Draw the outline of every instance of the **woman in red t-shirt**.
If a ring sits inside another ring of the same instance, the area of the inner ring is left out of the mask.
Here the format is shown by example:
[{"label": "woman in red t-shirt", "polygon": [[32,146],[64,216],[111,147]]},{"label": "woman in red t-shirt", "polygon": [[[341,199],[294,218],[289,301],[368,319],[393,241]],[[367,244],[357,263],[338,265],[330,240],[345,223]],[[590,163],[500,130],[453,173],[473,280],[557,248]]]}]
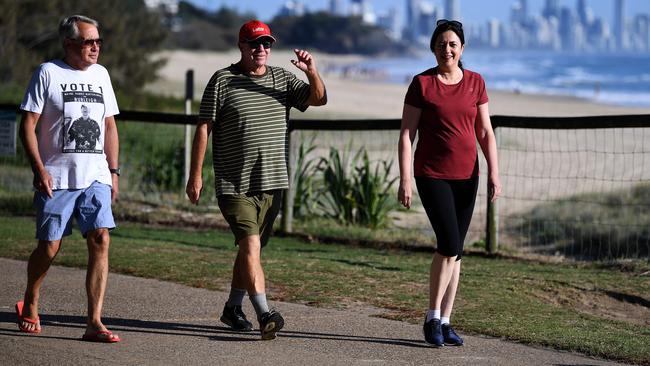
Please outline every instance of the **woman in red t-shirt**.
[{"label": "woman in red t-shirt", "polygon": [[464,48],[464,34],[461,22],[444,20],[439,20],[431,39],[430,47],[437,60],[437,66],[414,77],[405,97],[399,143],[400,184],[398,194],[399,202],[409,209],[412,199],[411,166],[411,148],[417,132],[419,137],[414,159],[414,174],[419,195],[437,237],[437,247],[431,263],[429,305],[423,328],[426,342],[435,346],[452,345],[463,345],[463,340],[454,331],[449,322],[458,285],[463,244],[472,217],[478,184],[478,159],[476,145],[477,139],[488,163],[488,193],[491,200],[496,200],[501,191],[498,169],[496,141],[490,120],[487,95],[484,81],[478,73],[463,69],[460,59]]}]

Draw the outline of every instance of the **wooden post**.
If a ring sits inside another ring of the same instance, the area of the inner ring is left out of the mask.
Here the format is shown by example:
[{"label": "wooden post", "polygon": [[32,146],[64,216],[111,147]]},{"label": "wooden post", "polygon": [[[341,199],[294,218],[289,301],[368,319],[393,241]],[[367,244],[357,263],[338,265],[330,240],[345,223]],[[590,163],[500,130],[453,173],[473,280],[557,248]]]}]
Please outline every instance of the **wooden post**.
[{"label": "wooden post", "polygon": [[[498,206],[497,202],[491,202],[489,195],[489,182],[486,186],[487,207],[486,216],[486,251],[491,254],[495,254],[498,250]],[[500,135],[497,131],[495,126],[494,129],[497,145],[497,149],[500,144]]]},{"label": "wooden post", "polygon": [[491,254],[495,254],[498,249],[498,219],[497,202],[491,202],[488,197],[487,212],[486,242],[486,251]]},{"label": "wooden post", "polygon": [[[191,132],[192,126],[186,123],[185,128],[184,171],[184,184],[181,193],[181,197],[185,197],[185,186],[189,180],[191,157]],[[185,115],[191,115],[191,105],[193,98],[193,69],[189,69],[186,73],[186,86],[185,109]]]},{"label": "wooden post", "polygon": [[281,223],[281,229],[283,233],[292,233],[293,209],[294,196],[295,192],[293,186],[293,173],[292,166],[294,163],[294,156],[291,141],[291,131],[288,127],[287,134],[288,163],[287,167],[289,183],[289,188],[283,193],[283,201]]}]

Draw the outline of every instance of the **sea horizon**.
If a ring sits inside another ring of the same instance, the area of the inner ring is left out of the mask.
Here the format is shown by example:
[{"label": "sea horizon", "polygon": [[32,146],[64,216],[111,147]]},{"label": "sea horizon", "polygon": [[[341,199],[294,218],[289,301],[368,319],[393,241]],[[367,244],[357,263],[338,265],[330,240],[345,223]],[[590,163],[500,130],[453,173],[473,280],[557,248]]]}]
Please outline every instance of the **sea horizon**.
[{"label": "sea horizon", "polygon": [[[626,53],[619,54],[563,53],[539,50],[491,50],[485,49],[471,50],[464,51],[462,60],[465,68],[480,73],[485,80],[489,92],[491,90],[538,95],[565,96],[575,97],[598,103],[629,107],[650,107],[650,54]],[[413,76],[436,65],[434,56],[428,52],[415,56],[366,58],[363,62],[347,66],[345,72],[361,73],[371,80],[402,84],[409,83]]]}]

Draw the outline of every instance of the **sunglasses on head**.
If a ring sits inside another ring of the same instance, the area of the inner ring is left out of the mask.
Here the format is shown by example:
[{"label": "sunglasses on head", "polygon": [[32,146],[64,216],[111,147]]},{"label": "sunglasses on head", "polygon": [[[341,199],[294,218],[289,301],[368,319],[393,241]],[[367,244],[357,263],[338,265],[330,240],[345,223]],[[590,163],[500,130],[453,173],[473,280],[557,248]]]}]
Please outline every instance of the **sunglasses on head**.
[{"label": "sunglasses on head", "polygon": [[436,22],[436,26],[440,26],[443,25],[448,24],[452,26],[457,28],[462,29],[462,23],[458,21],[453,20],[441,19]]},{"label": "sunglasses on head", "polygon": [[271,40],[267,39],[261,39],[250,41],[247,42],[248,46],[252,49],[258,49],[260,45],[262,45],[264,49],[269,49],[271,48],[273,43]]},{"label": "sunglasses on head", "polygon": [[102,38],[99,38],[95,39],[71,39],[81,45],[83,47],[91,47],[96,44],[98,48],[99,47],[102,47],[103,43],[103,39]]}]

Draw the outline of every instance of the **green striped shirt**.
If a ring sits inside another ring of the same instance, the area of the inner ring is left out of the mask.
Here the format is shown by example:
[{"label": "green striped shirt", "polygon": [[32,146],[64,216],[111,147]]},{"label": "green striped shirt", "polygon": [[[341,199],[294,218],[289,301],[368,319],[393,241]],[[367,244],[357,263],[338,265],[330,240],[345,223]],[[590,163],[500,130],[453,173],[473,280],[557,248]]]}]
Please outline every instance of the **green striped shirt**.
[{"label": "green striped shirt", "polygon": [[267,65],[267,71],[264,75],[256,76],[247,75],[241,72],[235,63],[229,67],[216,71],[205,88],[200,107],[199,119],[213,121],[213,155],[216,195],[229,194],[238,194],[288,188],[288,140],[287,123],[291,106],[303,111],[307,110],[310,86],[285,69]]}]

